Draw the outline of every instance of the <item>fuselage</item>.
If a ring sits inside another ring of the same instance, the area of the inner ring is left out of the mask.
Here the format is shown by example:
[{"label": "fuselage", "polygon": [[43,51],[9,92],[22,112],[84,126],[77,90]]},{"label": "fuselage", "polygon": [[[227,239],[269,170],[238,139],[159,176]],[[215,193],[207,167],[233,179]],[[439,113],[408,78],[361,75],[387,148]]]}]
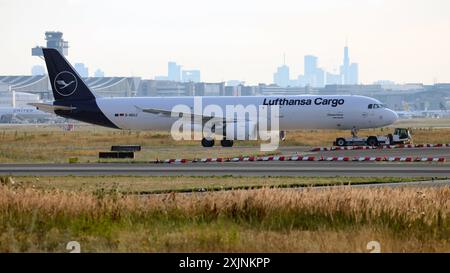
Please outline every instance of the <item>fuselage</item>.
[{"label": "fuselage", "polygon": [[61,111],[56,111],[59,115],[101,125],[95,115],[102,114],[111,122],[110,127],[131,130],[170,130],[172,125],[180,117],[169,117],[151,113],[143,112],[142,109],[158,109],[170,111],[177,105],[185,105],[191,109],[199,106],[194,104],[201,98],[201,112],[209,105],[216,105],[225,113],[228,106],[242,105],[244,107],[250,106],[263,107],[279,106],[279,130],[311,129],[350,129],[354,127],[360,129],[382,127],[394,123],[398,117],[396,113],[382,105],[378,100],[363,96],[341,95],[324,96],[314,95],[299,95],[297,96],[252,96],[230,97],[225,96],[205,97],[197,97],[197,101],[192,97],[136,97],[114,98],[96,98],[95,102],[100,113],[95,113],[95,108],[90,103],[76,104],[77,109],[71,112]]}]

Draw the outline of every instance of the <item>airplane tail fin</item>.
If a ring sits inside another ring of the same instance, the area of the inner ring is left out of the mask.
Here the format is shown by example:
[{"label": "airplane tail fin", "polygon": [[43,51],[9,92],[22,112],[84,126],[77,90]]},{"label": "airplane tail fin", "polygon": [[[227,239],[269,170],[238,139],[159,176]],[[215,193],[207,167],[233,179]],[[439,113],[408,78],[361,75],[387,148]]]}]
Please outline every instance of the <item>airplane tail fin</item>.
[{"label": "airplane tail fin", "polygon": [[43,52],[51,85],[55,101],[91,100],[96,98],[93,93],[87,86],[76,71],[58,50],[51,48],[42,48]]}]

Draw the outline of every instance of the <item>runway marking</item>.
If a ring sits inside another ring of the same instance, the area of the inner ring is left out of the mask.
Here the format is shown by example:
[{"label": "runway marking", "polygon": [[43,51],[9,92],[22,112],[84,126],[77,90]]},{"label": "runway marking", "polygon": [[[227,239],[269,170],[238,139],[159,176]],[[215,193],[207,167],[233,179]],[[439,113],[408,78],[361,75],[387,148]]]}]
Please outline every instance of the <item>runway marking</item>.
[{"label": "runway marking", "polygon": [[450,148],[450,144],[397,144],[396,145],[392,145],[370,146],[346,146],[340,147],[342,146],[322,147],[317,147],[313,148],[310,150],[311,152],[326,151],[353,150],[366,150],[379,149],[377,150],[384,149],[396,149],[417,148]]}]

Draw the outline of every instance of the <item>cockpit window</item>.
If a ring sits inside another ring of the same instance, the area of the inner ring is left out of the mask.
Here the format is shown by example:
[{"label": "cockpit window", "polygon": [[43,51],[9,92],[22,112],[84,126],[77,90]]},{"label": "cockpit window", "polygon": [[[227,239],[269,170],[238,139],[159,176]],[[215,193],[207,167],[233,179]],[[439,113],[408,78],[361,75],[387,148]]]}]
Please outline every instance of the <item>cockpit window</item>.
[{"label": "cockpit window", "polygon": [[386,105],[382,104],[369,104],[368,107],[368,109],[373,109],[386,108]]}]

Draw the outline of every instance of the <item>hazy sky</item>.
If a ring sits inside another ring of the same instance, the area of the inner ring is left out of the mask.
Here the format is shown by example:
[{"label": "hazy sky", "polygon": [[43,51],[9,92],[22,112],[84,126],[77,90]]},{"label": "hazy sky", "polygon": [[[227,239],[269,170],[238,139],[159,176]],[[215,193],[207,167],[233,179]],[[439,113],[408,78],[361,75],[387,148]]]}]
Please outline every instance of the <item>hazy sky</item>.
[{"label": "hazy sky", "polygon": [[367,84],[380,79],[393,80],[399,82],[450,82],[450,1],[446,0],[285,0],[264,1],[260,0],[162,0],[158,1],[132,0],[123,1],[101,0],[44,0],[36,1],[14,0],[0,0],[0,74],[30,74],[31,65],[44,63],[39,58],[31,56],[31,46],[45,45],[44,32],[48,30],[58,30],[64,32],[64,38],[69,41],[69,61],[86,63],[91,73],[99,67],[109,76],[138,76],[149,78],[167,73],[167,61],[172,60],[182,64],[185,69],[197,68],[201,70],[203,81],[244,80],[248,83],[272,82],[272,74],[282,62],[282,55],[286,53],[286,63],[290,66],[292,79],[303,72],[303,55],[312,54],[319,57],[319,65],[329,71],[337,71],[342,61],[343,47],[348,36],[351,60],[360,64],[360,81]]}]

